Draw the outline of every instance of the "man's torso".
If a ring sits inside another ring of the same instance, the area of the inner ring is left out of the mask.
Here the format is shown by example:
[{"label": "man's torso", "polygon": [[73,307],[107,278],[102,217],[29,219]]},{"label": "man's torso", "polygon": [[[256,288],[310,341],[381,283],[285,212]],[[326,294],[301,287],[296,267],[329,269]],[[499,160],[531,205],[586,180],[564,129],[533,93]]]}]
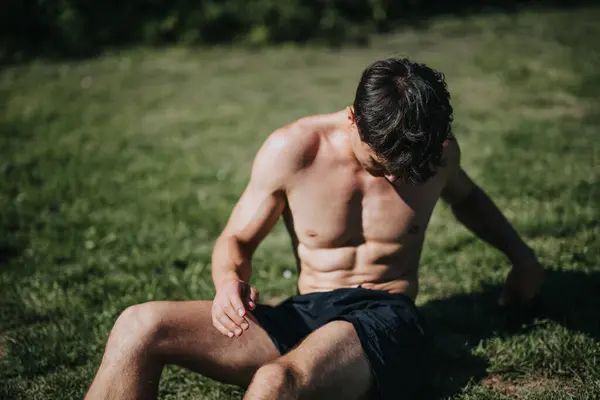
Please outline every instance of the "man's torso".
[{"label": "man's torso", "polygon": [[[366,172],[348,151],[347,139],[333,115],[308,117],[303,122],[303,129],[313,142],[304,156],[306,164],[289,183],[286,192],[287,203],[284,212],[284,219],[292,240],[299,270],[298,288],[300,293],[327,291],[343,287],[359,287],[406,294],[414,299],[418,291],[417,271],[426,229],[434,207],[445,184],[448,169],[453,167],[451,157],[445,157],[449,161],[430,181],[418,186],[401,183],[391,183],[383,177],[375,177]],[[452,151],[453,146],[448,146],[444,155]]]}]

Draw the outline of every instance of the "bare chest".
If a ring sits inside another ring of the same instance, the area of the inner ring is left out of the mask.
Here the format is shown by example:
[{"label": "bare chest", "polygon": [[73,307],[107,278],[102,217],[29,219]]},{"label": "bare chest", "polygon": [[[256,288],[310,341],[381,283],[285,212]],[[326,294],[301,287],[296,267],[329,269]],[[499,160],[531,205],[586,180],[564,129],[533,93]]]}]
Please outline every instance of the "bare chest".
[{"label": "bare chest", "polygon": [[373,177],[361,170],[353,170],[346,168],[331,168],[329,169],[315,169],[308,171],[297,179],[288,194],[288,202],[294,222],[295,233],[300,242],[311,248],[332,248],[357,246],[368,241],[383,243],[404,243],[412,238],[421,238],[429,219],[437,198],[434,188],[426,186],[420,187],[406,186],[394,186],[384,178]]}]

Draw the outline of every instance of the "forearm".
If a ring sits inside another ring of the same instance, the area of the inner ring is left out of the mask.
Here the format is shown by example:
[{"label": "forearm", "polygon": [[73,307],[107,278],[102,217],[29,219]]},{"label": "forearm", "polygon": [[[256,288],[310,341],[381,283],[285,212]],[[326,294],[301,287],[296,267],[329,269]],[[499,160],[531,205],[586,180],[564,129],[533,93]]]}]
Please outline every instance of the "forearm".
[{"label": "forearm", "polygon": [[234,235],[223,235],[217,239],[214,247],[212,257],[212,278],[216,289],[218,290],[220,286],[233,280],[241,280],[248,283],[251,276],[251,254],[248,252]]},{"label": "forearm", "polygon": [[532,251],[519,236],[517,232],[490,198],[479,187],[475,186],[470,195],[458,204],[452,206],[452,210],[457,219],[480,238],[488,243],[502,252],[514,263],[525,256],[529,257]]}]

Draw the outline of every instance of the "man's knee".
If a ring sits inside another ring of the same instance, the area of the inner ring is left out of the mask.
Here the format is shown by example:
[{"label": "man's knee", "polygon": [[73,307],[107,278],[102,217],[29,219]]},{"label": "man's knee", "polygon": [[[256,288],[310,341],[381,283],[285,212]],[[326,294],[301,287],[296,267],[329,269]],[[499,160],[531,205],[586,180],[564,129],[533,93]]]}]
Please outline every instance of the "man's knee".
[{"label": "man's knee", "polygon": [[162,317],[160,311],[159,303],[155,302],[149,302],[131,306],[125,309],[117,319],[110,334],[107,347],[116,351],[133,352],[140,350],[146,352],[159,340],[163,331]]},{"label": "man's knee", "polygon": [[253,379],[252,384],[263,386],[267,386],[274,389],[281,388],[287,390],[298,391],[305,385],[307,380],[305,375],[300,368],[291,362],[275,361],[275,362],[267,364],[258,369]]}]

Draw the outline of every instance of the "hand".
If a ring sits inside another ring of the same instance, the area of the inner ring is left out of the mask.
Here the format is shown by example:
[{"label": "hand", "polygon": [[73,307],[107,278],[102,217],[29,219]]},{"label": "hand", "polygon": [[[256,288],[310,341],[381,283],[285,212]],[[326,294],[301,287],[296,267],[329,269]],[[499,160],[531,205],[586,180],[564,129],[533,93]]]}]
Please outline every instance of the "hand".
[{"label": "hand", "polygon": [[233,280],[219,287],[212,304],[212,317],[213,325],[223,334],[232,338],[240,335],[249,328],[248,320],[245,318],[247,310],[253,310],[256,306],[256,302],[258,298],[258,292],[243,281],[239,280]]},{"label": "hand", "polygon": [[532,251],[528,256],[514,263],[513,267],[507,276],[503,290],[497,303],[503,307],[513,304],[522,303],[530,304],[539,293],[543,280],[544,271]]}]

